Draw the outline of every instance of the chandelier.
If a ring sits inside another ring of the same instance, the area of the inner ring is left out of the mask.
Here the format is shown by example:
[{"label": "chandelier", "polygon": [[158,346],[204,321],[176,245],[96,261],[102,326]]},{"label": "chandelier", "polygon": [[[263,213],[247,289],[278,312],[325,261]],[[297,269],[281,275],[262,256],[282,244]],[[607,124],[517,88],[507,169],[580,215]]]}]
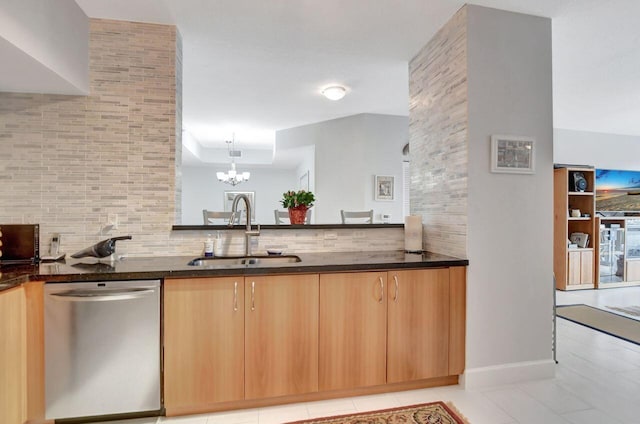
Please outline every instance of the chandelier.
[{"label": "chandelier", "polygon": [[235,132],[231,141],[227,140],[228,152],[231,159],[231,169],[225,173],[226,172],[217,172],[216,175],[219,181],[235,186],[245,181],[248,181],[250,177],[250,172],[237,172],[236,167],[235,161],[235,157],[241,157],[241,151],[235,150]]}]

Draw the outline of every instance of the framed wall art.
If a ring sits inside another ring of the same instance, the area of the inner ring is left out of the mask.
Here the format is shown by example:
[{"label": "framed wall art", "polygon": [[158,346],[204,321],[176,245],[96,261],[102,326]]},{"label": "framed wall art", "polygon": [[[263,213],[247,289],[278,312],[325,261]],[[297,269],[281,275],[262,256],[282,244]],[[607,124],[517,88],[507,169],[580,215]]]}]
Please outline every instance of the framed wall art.
[{"label": "framed wall art", "polygon": [[301,177],[300,175],[299,184],[299,190],[302,190],[309,191],[309,171],[306,171]]},{"label": "framed wall art", "polygon": [[394,201],[394,176],[389,176],[375,175],[374,182],[374,191],[375,189],[374,198],[377,201]]},{"label": "framed wall art", "polygon": [[506,135],[491,135],[491,172],[500,173],[509,173],[532,174],[535,172],[535,139],[531,137]]}]

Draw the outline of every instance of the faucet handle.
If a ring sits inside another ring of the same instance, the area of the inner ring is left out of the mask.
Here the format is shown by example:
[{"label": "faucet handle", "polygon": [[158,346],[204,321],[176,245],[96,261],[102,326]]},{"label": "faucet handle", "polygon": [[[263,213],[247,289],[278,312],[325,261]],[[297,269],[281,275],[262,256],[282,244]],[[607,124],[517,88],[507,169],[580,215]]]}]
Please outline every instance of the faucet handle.
[{"label": "faucet handle", "polygon": [[245,232],[246,235],[260,236],[260,224],[257,224],[257,230],[250,230]]}]

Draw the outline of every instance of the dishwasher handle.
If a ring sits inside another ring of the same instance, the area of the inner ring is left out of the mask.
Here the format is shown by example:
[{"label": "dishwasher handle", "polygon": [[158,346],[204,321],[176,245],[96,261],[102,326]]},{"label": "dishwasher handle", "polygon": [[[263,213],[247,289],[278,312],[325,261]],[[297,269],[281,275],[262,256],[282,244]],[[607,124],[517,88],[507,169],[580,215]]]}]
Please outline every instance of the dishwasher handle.
[{"label": "dishwasher handle", "polygon": [[127,300],[139,298],[155,293],[155,289],[143,288],[127,288],[129,289],[106,290],[72,290],[56,293],[50,293],[50,296],[54,296],[60,300],[75,302],[87,302],[110,301]]}]

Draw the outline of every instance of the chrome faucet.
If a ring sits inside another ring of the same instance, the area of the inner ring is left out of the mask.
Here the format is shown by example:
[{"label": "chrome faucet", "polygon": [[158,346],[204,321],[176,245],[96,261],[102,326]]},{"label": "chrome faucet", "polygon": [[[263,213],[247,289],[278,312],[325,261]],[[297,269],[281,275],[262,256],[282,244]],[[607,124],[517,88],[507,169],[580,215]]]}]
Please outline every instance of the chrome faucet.
[{"label": "chrome faucet", "polygon": [[251,252],[251,236],[260,236],[260,227],[259,223],[256,231],[252,230],[251,225],[251,212],[252,212],[250,200],[247,195],[243,194],[239,194],[234,197],[231,209],[231,214],[228,226],[232,227],[236,218],[236,214],[238,213],[237,208],[240,199],[244,200],[246,207],[246,219],[245,242],[245,256],[250,256]]}]

